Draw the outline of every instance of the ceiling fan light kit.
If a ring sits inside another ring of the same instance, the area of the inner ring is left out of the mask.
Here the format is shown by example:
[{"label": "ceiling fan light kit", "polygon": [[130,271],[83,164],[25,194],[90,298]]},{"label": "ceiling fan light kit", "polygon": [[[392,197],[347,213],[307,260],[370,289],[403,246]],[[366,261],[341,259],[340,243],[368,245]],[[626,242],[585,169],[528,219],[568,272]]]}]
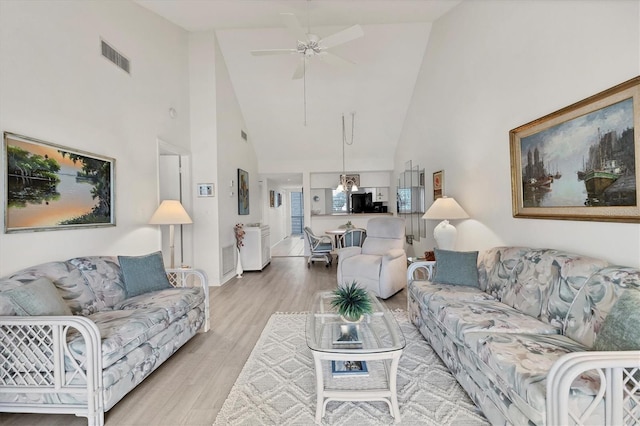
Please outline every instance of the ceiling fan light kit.
[{"label": "ceiling fan light kit", "polygon": [[[309,29],[306,31],[302,28],[294,14],[290,13],[280,13],[286,27],[296,39],[296,48],[266,49],[256,50],[252,50],[251,54],[255,56],[291,54],[299,54],[304,59],[308,59],[317,56],[328,62],[339,62],[354,63],[351,61],[327,51],[331,48],[348,42],[361,37],[365,34],[360,25],[355,25],[323,38],[311,33]],[[302,78],[305,75],[299,75],[294,73],[294,79]]]}]

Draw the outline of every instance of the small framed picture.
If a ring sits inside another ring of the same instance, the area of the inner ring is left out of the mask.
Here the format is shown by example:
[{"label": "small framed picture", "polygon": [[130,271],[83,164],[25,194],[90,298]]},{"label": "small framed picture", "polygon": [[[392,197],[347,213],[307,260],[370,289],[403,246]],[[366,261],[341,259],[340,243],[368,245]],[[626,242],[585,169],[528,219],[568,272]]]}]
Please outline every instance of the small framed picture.
[{"label": "small framed picture", "polygon": [[197,196],[200,197],[214,197],[215,195],[214,184],[212,183],[199,183],[201,184],[197,184]]},{"label": "small framed picture", "polygon": [[444,172],[445,171],[441,170],[433,173],[433,199],[435,200],[443,196],[444,182]]}]

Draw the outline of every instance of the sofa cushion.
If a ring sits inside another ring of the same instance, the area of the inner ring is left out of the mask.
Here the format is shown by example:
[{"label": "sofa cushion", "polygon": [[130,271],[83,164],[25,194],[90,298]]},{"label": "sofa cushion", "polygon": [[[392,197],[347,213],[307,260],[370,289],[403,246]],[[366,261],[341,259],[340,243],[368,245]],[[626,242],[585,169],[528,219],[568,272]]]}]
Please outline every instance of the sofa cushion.
[{"label": "sofa cushion", "polygon": [[442,250],[435,248],[436,267],[435,276],[433,280],[434,282],[453,285],[457,285],[479,287],[477,263],[478,251],[468,252],[459,252],[447,250]]},{"label": "sofa cushion", "polygon": [[446,330],[448,335],[460,345],[464,344],[464,334],[475,331],[507,333],[556,334],[560,333],[559,329],[529,316],[497,301],[455,301],[431,300],[428,306],[428,310],[438,324]]},{"label": "sofa cushion", "polygon": [[602,326],[598,333],[592,348],[597,351],[623,351],[640,350],[640,291],[633,289],[628,289],[623,292],[606,317]]},{"label": "sofa cushion", "polygon": [[[568,353],[587,350],[584,346],[562,335],[546,335],[487,333],[480,331],[465,334],[465,346],[472,348],[465,353],[474,364],[473,368],[482,372],[485,388],[496,387],[535,424],[544,424],[546,415],[546,387],[549,370],[560,357]],[[597,393],[599,385],[598,375],[593,372],[587,372],[580,375],[571,386],[570,410],[581,411],[589,404]],[[602,402],[596,411],[597,416],[602,415],[603,407]],[[591,417],[588,424],[597,424],[598,417]]]},{"label": "sofa cushion", "polygon": [[599,271],[592,276],[576,295],[568,313],[563,334],[577,341],[590,348],[593,346],[598,332],[601,328],[605,319],[620,296],[628,289],[634,289],[640,292],[640,270],[634,268],[617,266],[610,266]]},{"label": "sofa cushion", "polygon": [[[204,294],[201,287],[172,289],[140,295],[124,301],[112,310],[98,312],[88,317],[97,324],[102,340],[102,346],[103,368],[106,368],[154,336],[170,326],[174,322],[196,307],[204,303]],[[74,357],[79,360],[83,358],[86,348],[83,340],[78,334],[72,334],[70,345]]]},{"label": "sofa cushion", "polygon": [[579,290],[596,271],[607,265],[606,261],[580,255],[549,249],[533,249],[522,255],[521,260],[514,268],[508,282],[499,298],[500,301],[524,313],[560,328],[564,326],[565,319],[575,295]]},{"label": "sofa cushion", "polygon": [[171,288],[171,286],[166,275],[161,252],[159,251],[147,255],[139,256],[118,256],[118,260],[122,271],[127,298],[136,296],[144,293]]},{"label": "sofa cushion", "polygon": [[[44,276],[50,279],[57,288],[61,296],[69,307],[74,315],[81,315],[85,316],[98,311],[101,308],[99,302],[80,271],[73,265],[68,262],[49,262],[21,270],[4,279],[0,280],[0,315],[16,315],[12,308],[13,305],[2,302],[8,300],[2,296],[4,290],[20,286]],[[9,310],[5,309],[10,306]]]},{"label": "sofa cushion", "polygon": [[415,300],[418,300],[425,308],[431,300],[464,301],[472,301],[495,300],[494,297],[482,291],[477,287],[453,285],[437,283],[433,283],[429,281],[412,281],[409,285],[409,290],[414,296]]},{"label": "sofa cushion", "polygon": [[203,303],[205,299],[202,287],[186,287],[184,288],[173,288],[157,292],[148,293],[124,300],[124,301],[114,306],[114,310],[127,310],[148,309],[160,307],[166,311],[170,322],[172,322]]},{"label": "sofa cushion", "polygon": [[502,296],[503,289],[507,284],[510,279],[515,267],[520,261],[523,254],[531,250],[530,248],[520,247],[495,247],[482,252],[478,257],[478,267],[480,288],[498,299]]},{"label": "sofa cushion", "polygon": [[42,277],[24,285],[5,291],[4,295],[11,299],[14,306],[15,312],[19,315],[31,316],[48,315],[62,316],[63,315],[71,315],[71,311],[62,298],[53,283],[47,277]]},{"label": "sofa cushion", "polygon": [[126,298],[126,294],[121,269],[116,257],[106,256],[91,256],[89,257],[79,257],[68,260],[67,263],[74,266],[80,273],[85,284],[93,293],[96,301],[95,304],[98,310],[110,309],[115,304],[120,302]]}]

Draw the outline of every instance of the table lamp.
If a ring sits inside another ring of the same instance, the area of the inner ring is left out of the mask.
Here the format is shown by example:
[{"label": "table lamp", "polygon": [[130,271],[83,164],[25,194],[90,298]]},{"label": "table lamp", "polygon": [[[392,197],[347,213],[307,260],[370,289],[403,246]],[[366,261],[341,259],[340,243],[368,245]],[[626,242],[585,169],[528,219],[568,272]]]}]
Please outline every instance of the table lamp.
[{"label": "table lamp", "polygon": [[169,242],[171,254],[171,261],[170,268],[174,268],[174,225],[193,224],[192,220],[182,205],[179,200],[163,200],[160,205],[154,213],[149,221],[149,224],[162,225],[169,225],[170,227]]},{"label": "table lamp", "polygon": [[466,219],[470,217],[459,204],[452,198],[444,196],[435,200],[435,201],[422,217],[424,219],[428,219],[443,220],[434,228],[434,235],[438,248],[446,250],[454,250],[457,236],[457,231],[455,227],[449,223],[449,220]]}]

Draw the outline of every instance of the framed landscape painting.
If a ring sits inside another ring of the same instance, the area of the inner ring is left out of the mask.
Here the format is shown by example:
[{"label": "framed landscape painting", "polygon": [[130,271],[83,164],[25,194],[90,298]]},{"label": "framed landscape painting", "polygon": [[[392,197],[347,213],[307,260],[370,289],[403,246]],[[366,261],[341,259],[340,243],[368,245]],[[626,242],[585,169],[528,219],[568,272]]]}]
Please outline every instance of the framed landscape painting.
[{"label": "framed landscape painting", "polygon": [[510,131],[511,173],[513,217],[520,218],[636,222],[640,222],[639,190],[640,138],[635,128],[640,126],[640,76]]},{"label": "framed landscape painting", "polygon": [[114,159],[84,152],[27,137],[4,132],[4,147],[6,171],[5,224],[5,232],[36,231],[108,226],[115,226],[114,207]]},{"label": "framed landscape painting", "polygon": [[249,215],[249,179],[248,172],[238,168],[238,177],[237,175],[238,183],[238,215]]}]

